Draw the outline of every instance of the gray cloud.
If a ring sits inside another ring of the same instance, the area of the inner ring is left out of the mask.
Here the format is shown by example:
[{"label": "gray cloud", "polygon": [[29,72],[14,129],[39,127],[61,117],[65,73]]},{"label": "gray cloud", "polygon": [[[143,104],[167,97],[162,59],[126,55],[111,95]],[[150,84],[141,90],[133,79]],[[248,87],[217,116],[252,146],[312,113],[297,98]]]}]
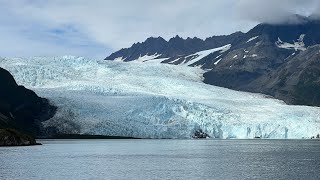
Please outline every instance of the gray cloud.
[{"label": "gray cloud", "polygon": [[240,0],[236,5],[236,10],[238,15],[241,19],[245,19],[257,22],[278,24],[279,23],[299,23],[301,19],[298,16],[292,16],[296,14],[304,16],[309,16],[312,14],[317,14],[319,9],[320,2],[317,0]]}]

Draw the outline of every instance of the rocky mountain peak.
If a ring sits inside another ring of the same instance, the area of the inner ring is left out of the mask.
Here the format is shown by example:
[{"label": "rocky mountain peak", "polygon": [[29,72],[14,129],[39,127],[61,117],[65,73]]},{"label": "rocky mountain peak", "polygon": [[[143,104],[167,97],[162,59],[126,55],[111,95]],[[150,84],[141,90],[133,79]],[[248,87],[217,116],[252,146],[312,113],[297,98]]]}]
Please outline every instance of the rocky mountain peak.
[{"label": "rocky mountain peak", "polygon": [[[263,93],[271,95],[290,103],[296,104],[319,105],[318,96],[314,93],[320,91],[320,86],[316,85],[320,81],[314,78],[320,68],[314,61],[318,56],[311,56],[318,51],[311,51],[309,47],[320,44],[320,22],[315,15],[308,17],[297,15],[291,15],[286,22],[274,24],[266,23],[259,24],[246,33],[238,32],[229,35],[213,36],[203,40],[196,37],[183,39],[178,35],[167,41],[160,37],[156,38],[148,38],[145,42],[138,44],[133,48],[124,49],[114,53],[105,59],[112,60],[120,57],[124,61],[133,61],[147,55],[148,56],[156,54],[155,58],[164,58],[163,63],[178,65],[193,66],[197,66],[210,71],[204,74],[205,82],[209,84],[240,90]],[[284,73],[283,69],[290,69],[290,72],[298,72],[305,75],[296,77],[287,82],[286,79],[293,74]],[[290,85],[295,83],[300,83],[300,90]],[[308,93],[304,93],[301,87],[308,87]],[[308,82],[312,85],[302,85],[311,80],[316,82]],[[289,64],[290,61],[295,62],[296,67]],[[295,92],[300,92],[305,95],[300,96]],[[304,58],[305,54],[312,58]],[[316,102],[310,102],[313,97]],[[313,72],[313,75],[307,73],[308,71]],[[307,101],[302,101],[304,97]],[[303,63],[307,61],[311,63]],[[276,84],[279,80],[280,84]],[[312,98],[309,97],[311,93]]]},{"label": "rocky mountain peak", "polygon": [[178,35],[176,35],[176,36],[170,39],[169,39],[168,43],[169,41],[169,43],[180,42],[184,41],[184,39]]}]

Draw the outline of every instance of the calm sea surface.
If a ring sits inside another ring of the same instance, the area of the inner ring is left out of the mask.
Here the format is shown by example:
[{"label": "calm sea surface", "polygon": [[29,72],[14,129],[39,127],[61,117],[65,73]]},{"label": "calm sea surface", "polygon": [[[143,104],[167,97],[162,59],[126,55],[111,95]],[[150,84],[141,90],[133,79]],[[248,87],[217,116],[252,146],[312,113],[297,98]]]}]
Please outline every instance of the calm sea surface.
[{"label": "calm sea surface", "polygon": [[41,140],[42,146],[20,147],[0,147],[0,179],[21,179],[25,180],[34,179],[65,179],[70,180],[77,179],[140,179],[252,179],[304,179],[304,180],[315,179],[320,180],[320,140]]}]

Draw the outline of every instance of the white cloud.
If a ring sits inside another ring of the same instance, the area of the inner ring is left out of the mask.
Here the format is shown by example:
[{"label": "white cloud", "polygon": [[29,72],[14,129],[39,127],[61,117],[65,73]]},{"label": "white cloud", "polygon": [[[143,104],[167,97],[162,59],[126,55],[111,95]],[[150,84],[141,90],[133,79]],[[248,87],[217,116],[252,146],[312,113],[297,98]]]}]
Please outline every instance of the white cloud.
[{"label": "white cloud", "polygon": [[[295,7],[301,4],[302,0],[284,0],[279,3],[279,1],[269,0],[226,0],[222,1],[214,0],[133,0],[90,0],[52,0],[48,1],[36,0],[14,0],[10,1],[0,0],[0,23],[7,29],[16,29],[9,35],[13,37],[20,43],[38,44],[33,47],[36,48],[43,46],[48,46],[48,49],[33,49],[29,47],[27,54],[33,55],[44,54],[50,49],[50,52],[59,54],[68,52],[79,54],[85,54],[102,57],[107,55],[112,51],[129,46],[135,42],[143,41],[150,36],[161,36],[167,39],[178,34],[183,37],[196,37],[204,38],[215,35],[228,34],[239,30],[246,31],[259,21],[281,18],[289,10],[310,11],[309,2],[307,6]],[[15,49],[14,42],[9,47],[14,54]],[[4,52],[7,47],[0,46],[0,54]],[[58,30],[56,35],[49,31],[53,29]],[[68,31],[69,26],[76,30],[74,31]],[[0,39],[6,33],[0,33]],[[287,4],[291,5],[287,8],[284,8]],[[9,16],[6,19],[3,15]],[[268,14],[267,11],[273,12]],[[58,33],[61,29],[62,33]]]},{"label": "white cloud", "polygon": [[291,15],[296,14],[307,16],[317,12],[316,9],[320,4],[318,0],[242,0],[237,2],[235,8],[240,18],[254,21],[258,22],[275,23],[297,23],[298,19],[297,19]]}]

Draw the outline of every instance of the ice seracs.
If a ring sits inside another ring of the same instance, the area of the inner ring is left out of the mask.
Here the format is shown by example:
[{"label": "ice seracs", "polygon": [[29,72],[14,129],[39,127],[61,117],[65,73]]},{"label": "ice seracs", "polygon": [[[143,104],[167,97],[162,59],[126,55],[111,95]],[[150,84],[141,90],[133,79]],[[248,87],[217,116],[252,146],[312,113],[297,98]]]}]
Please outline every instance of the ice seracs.
[{"label": "ice seracs", "polygon": [[204,71],[199,68],[162,64],[151,60],[144,63],[103,61],[94,60],[78,57],[59,57],[43,58],[39,57],[26,59],[20,58],[8,58],[0,59],[0,66],[10,71],[18,83],[34,90],[41,96],[47,98],[58,107],[57,114],[52,118],[42,123],[44,127],[53,127],[62,133],[74,133],[140,137],[141,138],[192,138],[199,129],[212,138],[253,138],[258,136],[262,138],[299,138],[316,136],[320,131],[320,108],[303,106],[289,106],[278,100],[264,97],[264,95],[241,92],[204,84],[201,77]]}]

